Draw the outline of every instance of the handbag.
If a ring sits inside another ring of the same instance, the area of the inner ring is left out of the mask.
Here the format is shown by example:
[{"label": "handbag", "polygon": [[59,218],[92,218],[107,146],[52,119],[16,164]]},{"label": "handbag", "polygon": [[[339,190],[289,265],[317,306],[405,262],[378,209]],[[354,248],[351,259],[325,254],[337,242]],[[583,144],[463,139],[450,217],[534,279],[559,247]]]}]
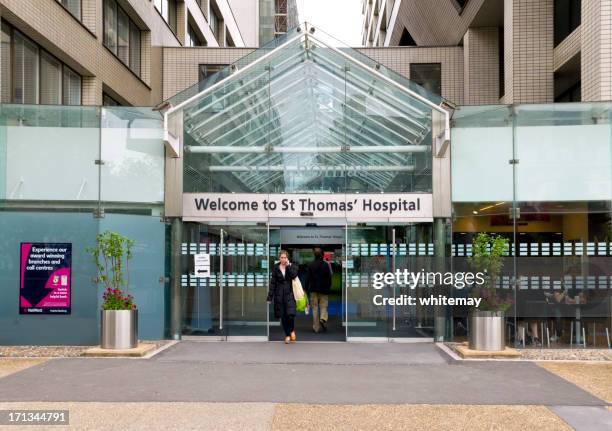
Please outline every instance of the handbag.
[{"label": "handbag", "polygon": [[305,294],[300,281],[298,277],[294,277],[292,281],[292,287],[295,300],[298,301],[305,297]]}]

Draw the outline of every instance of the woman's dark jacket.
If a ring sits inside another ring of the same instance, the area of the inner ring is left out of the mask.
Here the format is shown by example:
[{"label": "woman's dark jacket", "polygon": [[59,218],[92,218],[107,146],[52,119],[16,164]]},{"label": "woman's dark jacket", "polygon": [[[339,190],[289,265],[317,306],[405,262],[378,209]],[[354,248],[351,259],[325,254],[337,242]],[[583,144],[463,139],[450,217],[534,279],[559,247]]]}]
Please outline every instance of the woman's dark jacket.
[{"label": "woman's dark jacket", "polygon": [[296,302],[293,294],[292,283],[292,279],[298,276],[297,266],[289,265],[285,268],[285,275],[284,277],[277,263],[271,273],[269,289],[267,300],[269,301],[273,301],[275,318],[281,318],[284,310],[287,315],[296,316]]}]

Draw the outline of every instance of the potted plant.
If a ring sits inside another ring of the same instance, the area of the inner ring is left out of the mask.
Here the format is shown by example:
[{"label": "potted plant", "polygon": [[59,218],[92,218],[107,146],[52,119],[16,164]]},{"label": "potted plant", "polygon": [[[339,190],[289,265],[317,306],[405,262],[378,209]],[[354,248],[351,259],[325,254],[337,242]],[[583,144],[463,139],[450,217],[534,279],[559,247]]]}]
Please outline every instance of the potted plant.
[{"label": "potted plant", "polygon": [[125,349],[138,347],[138,315],[133,296],[129,294],[129,261],[132,256],[134,241],[115,232],[106,231],[97,235],[96,240],[96,247],[87,250],[92,256],[97,268],[96,283],[104,286],[103,300],[101,310],[101,347],[107,349]]},{"label": "potted plant", "polygon": [[477,233],[472,245],[472,256],[468,258],[468,262],[474,270],[485,273],[484,282],[480,287],[472,289],[472,295],[481,298],[480,306],[471,310],[470,315],[469,348],[474,350],[497,351],[505,350],[505,332],[504,328],[505,318],[505,313],[512,304],[512,300],[505,295],[502,295],[496,287],[497,281],[503,267],[503,256],[508,247],[508,240],[500,235],[482,233]]}]

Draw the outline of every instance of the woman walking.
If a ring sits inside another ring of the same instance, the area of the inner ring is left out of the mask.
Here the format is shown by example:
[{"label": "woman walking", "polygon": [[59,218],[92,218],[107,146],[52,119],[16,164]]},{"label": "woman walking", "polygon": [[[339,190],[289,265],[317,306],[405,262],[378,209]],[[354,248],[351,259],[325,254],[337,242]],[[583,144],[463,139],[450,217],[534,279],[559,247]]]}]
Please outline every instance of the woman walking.
[{"label": "woman walking", "polygon": [[281,250],[279,254],[279,263],[274,266],[271,274],[270,285],[267,299],[268,303],[274,301],[274,310],[275,318],[280,319],[285,335],[285,343],[296,342],[296,337],[294,325],[296,312],[296,302],[293,294],[292,281],[298,274],[297,268],[293,267],[289,262],[287,251]]}]

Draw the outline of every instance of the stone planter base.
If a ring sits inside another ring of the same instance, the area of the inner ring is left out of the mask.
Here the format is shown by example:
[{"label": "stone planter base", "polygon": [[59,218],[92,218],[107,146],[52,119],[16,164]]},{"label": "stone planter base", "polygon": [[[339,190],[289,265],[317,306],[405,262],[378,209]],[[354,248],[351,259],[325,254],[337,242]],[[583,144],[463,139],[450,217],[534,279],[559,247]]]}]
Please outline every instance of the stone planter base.
[{"label": "stone planter base", "polygon": [[100,347],[96,347],[86,350],[83,354],[83,356],[88,357],[142,357],[156,348],[156,344],[147,344],[139,343],[136,348],[130,349],[104,349]]},{"label": "stone planter base", "polygon": [[470,350],[466,342],[465,344],[456,346],[455,351],[464,359],[517,359],[521,357],[521,353],[514,348],[506,347],[500,351],[488,351],[474,350]]}]

